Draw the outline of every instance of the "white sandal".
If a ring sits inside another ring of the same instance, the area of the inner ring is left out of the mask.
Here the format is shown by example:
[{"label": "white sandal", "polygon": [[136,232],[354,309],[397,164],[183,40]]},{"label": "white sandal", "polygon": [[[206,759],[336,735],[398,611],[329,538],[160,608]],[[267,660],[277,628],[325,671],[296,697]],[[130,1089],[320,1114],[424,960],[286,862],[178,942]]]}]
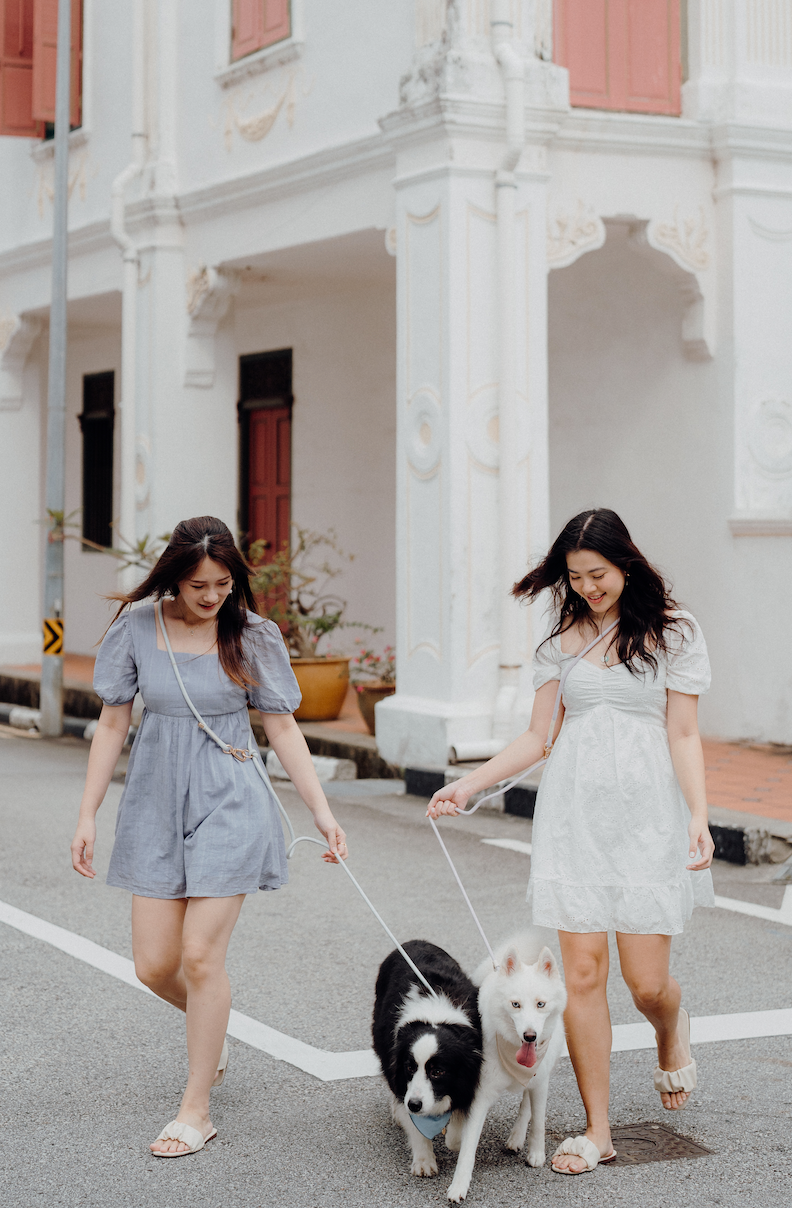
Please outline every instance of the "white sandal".
[{"label": "white sandal", "polygon": [[[690,1043],[690,1022],[688,1012],[680,1007],[678,1029],[680,1038],[691,1057],[689,1064],[676,1071],[663,1071],[658,1064],[654,1072],[654,1087],[661,1095],[665,1093],[670,1094],[682,1092],[687,1092],[688,1096],[697,1087],[697,1079],[696,1062],[692,1058]],[[680,1110],[686,1106],[687,1100],[679,1107],[666,1110]]]},{"label": "white sandal", "polygon": [[226,1038],[224,1041],[220,1057],[216,1075],[211,1086],[214,1088],[221,1086],[225,1076],[229,1059],[229,1050]]},{"label": "white sandal", "polygon": [[[554,1172],[567,1175],[577,1175],[594,1170],[598,1164],[605,1164],[614,1160],[617,1156],[616,1151],[612,1149],[609,1155],[602,1156],[596,1146],[586,1136],[579,1136],[575,1138],[567,1138],[557,1149],[553,1154],[551,1160],[551,1168]],[[581,1157],[587,1164],[584,1170],[563,1169],[554,1165],[553,1159],[564,1155]]]},{"label": "white sandal", "polygon": [[187,1150],[166,1152],[151,1150],[152,1156],[167,1158],[174,1158],[197,1152],[204,1147],[206,1143],[217,1135],[217,1130],[213,1129],[206,1138],[199,1130],[188,1124],[174,1120],[165,1127],[156,1139],[158,1141],[174,1140],[188,1145]]}]

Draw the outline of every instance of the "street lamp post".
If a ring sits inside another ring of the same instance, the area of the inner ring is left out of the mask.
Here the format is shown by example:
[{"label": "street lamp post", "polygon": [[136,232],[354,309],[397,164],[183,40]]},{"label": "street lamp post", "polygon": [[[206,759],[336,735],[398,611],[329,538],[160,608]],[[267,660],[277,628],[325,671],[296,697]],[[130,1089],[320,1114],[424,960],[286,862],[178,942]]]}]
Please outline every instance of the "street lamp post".
[{"label": "street lamp post", "polygon": [[58,0],[54,173],[54,207],[47,422],[46,503],[49,522],[45,564],[43,643],[40,704],[42,733],[51,737],[63,733],[63,618],[64,572],[63,568],[65,394],[67,326],[67,229],[70,96],[71,0]]}]

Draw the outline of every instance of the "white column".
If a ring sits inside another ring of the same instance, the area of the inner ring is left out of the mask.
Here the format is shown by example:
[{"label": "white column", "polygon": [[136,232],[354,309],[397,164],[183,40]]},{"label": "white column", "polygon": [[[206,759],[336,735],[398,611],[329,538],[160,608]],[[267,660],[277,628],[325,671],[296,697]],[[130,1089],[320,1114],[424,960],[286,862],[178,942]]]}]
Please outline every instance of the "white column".
[{"label": "white column", "polygon": [[[517,166],[513,202],[513,271],[507,279],[514,312],[513,339],[502,341],[500,322],[506,250],[499,243],[496,173],[503,165],[506,138],[503,84],[491,48],[489,23],[479,21],[479,5],[460,5],[457,25],[446,30],[446,42],[419,49],[421,70],[404,83],[405,106],[382,123],[396,145],[398,370],[397,485],[397,693],[377,707],[377,740],[383,757],[401,766],[445,766],[452,748],[469,756],[502,744],[526,725],[532,697],[527,663],[534,645],[530,611],[504,601],[508,585],[548,543],[548,522],[545,149],[564,101],[564,74],[535,58],[526,23],[516,44],[526,63],[526,89],[530,106],[526,148]],[[493,722],[499,687],[503,688],[501,638],[512,611],[516,638],[507,656],[515,690],[495,736]],[[499,432],[501,357],[510,344],[513,359],[504,389],[514,403],[505,450]],[[509,452],[509,494],[514,500],[506,534],[499,512],[501,454]],[[469,82],[469,96],[459,96],[462,81]]]}]

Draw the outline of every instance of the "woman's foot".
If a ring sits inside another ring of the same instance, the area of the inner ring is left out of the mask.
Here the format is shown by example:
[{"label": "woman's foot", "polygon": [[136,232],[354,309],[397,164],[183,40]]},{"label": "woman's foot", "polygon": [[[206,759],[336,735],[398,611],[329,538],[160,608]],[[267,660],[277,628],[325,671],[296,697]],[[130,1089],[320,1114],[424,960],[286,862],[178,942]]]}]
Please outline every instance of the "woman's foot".
[{"label": "woman's foot", "polygon": [[[683,1014],[680,1010],[680,1019],[676,1036],[672,1042],[664,1045],[657,1041],[658,1061],[658,1068],[662,1071],[680,1071],[693,1064],[689,1044],[680,1034]],[[661,1091],[661,1100],[663,1107],[667,1110],[679,1110],[684,1107],[690,1096],[690,1091],[679,1090],[670,1092]],[[688,1023],[685,1032],[689,1031]]]},{"label": "woman's foot", "polygon": [[[578,1155],[561,1154],[552,1158],[552,1166],[557,1172],[568,1171],[573,1174],[581,1174],[589,1169],[587,1161]],[[598,1132],[588,1128],[584,1135],[598,1150],[602,1159],[607,1159],[613,1150],[610,1131]]]},{"label": "woman's foot", "polygon": [[[188,1111],[179,1111],[175,1122],[188,1124],[202,1134],[205,1140],[215,1131],[208,1113],[204,1114]],[[149,1145],[153,1154],[182,1154],[190,1151],[190,1146],[183,1141],[173,1140],[161,1140],[157,1139]]]}]

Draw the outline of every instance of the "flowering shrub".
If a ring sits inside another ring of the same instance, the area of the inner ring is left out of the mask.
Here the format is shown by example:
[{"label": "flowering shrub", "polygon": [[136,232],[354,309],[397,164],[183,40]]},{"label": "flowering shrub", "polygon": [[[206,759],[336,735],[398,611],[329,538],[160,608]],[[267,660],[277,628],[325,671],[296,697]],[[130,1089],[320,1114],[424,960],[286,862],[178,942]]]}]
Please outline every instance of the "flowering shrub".
[{"label": "flowering shrub", "polygon": [[396,668],[395,663],[395,650],[391,645],[385,646],[381,656],[372,650],[365,647],[363,639],[356,639],[355,644],[358,649],[350,664],[350,679],[359,692],[369,682],[376,681],[392,687],[395,683]]}]

